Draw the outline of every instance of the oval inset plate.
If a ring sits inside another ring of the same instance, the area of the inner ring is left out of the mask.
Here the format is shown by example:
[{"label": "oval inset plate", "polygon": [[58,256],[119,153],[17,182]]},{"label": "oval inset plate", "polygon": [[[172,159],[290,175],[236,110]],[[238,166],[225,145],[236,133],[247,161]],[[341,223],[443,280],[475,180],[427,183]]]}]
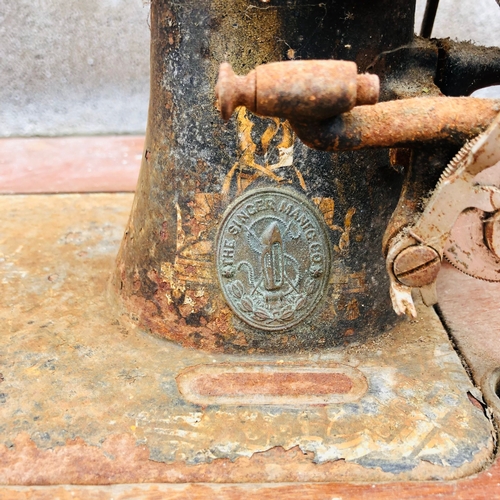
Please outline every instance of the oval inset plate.
[{"label": "oval inset plate", "polygon": [[330,245],[322,218],[315,206],[311,204],[307,198],[287,189],[261,188],[247,193],[231,205],[224,216],[218,233],[216,249],[216,264],[219,281],[226,300],[235,314],[249,325],[264,330],[275,331],[287,329],[298,324],[312,312],[322,297],[329,280],[331,260]]},{"label": "oval inset plate", "polygon": [[254,364],[199,365],[185,369],[176,379],[179,390],[185,399],[193,403],[202,405],[221,404],[238,405],[273,404],[284,405],[339,404],[357,401],[366,393],[368,387],[366,379],[360,371],[352,367],[333,363],[326,366],[308,366],[296,364],[286,365]]}]

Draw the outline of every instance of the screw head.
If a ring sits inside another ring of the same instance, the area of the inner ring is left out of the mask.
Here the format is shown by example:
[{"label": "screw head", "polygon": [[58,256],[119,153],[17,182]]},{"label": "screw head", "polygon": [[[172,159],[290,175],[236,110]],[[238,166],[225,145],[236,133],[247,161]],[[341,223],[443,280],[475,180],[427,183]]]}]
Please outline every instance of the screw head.
[{"label": "screw head", "polygon": [[423,245],[414,245],[406,248],[395,258],[393,268],[394,274],[398,280],[404,285],[411,287],[422,287],[430,284],[435,281],[439,272],[441,265],[441,258],[438,252],[429,246]]}]

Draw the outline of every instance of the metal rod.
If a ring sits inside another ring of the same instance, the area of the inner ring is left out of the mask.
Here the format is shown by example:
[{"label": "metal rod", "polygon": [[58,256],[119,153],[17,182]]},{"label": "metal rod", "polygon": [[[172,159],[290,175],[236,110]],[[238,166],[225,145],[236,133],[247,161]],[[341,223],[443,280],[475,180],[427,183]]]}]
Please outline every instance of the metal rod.
[{"label": "metal rod", "polygon": [[485,130],[498,114],[500,100],[463,97],[429,97],[427,98],[413,98],[382,102],[378,104],[354,107],[351,111],[321,122],[301,122],[290,119],[291,126],[305,145],[316,149],[330,151],[341,151],[383,147],[407,147],[445,140],[449,143],[462,143]]},{"label": "metal rod", "polygon": [[420,36],[424,38],[430,38],[432,31],[439,3],[439,0],[427,0],[426,6],[423,18],[421,27]]}]

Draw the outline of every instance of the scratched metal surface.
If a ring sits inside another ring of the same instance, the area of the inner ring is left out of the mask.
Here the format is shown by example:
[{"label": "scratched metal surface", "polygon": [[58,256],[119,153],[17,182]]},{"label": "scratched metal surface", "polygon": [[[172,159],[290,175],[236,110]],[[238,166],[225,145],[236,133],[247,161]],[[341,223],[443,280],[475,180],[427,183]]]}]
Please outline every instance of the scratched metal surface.
[{"label": "scratched metal surface", "polygon": [[[188,350],[120,323],[119,316],[106,297],[107,284],[132,200],[132,194],[1,196],[0,263],[0,484],[109,483],[153,481],[304,481],[347,480],[356,472],[356,480],[434,479],[460,477],[480,470],[490,462],[494,442],[492,425],[479,408],[471,403],[467,392],[476,394],[433,310],[421,308],[418,321],[406,322],[369,342],[301,356],[235,356]],[[186,368],[200,364],[240,366],[250,362],[279,366],[283,364],[306,364],[319,369],[334,363],[357,369],[366,379],[369,387],[355,402],[317,405],[300,404],[201,405],[190,402],[180,394],[175,378]]]}]

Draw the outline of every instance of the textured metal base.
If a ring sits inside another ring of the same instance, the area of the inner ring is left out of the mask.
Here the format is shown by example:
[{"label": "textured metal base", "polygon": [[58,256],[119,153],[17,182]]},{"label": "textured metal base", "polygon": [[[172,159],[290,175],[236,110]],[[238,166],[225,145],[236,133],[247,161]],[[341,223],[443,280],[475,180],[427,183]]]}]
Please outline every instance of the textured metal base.
[{"label": "textured metal base", "polygon": [[203,482],[370,481],[439,479],[460,477],[483,469],[491,459],[494,441],[492,425],[470,395],[476,393],[433,310],[420,307],[418,321],[409,321],[367,343],[303,356],[229,356],[189,350],[125,326],[106,296],[107,285],[133,195],[1,196],[0,209],[3,215],[0,249],[1,294],[0,299],[0,482],[6,484],[98,484],[134,482]]}]

